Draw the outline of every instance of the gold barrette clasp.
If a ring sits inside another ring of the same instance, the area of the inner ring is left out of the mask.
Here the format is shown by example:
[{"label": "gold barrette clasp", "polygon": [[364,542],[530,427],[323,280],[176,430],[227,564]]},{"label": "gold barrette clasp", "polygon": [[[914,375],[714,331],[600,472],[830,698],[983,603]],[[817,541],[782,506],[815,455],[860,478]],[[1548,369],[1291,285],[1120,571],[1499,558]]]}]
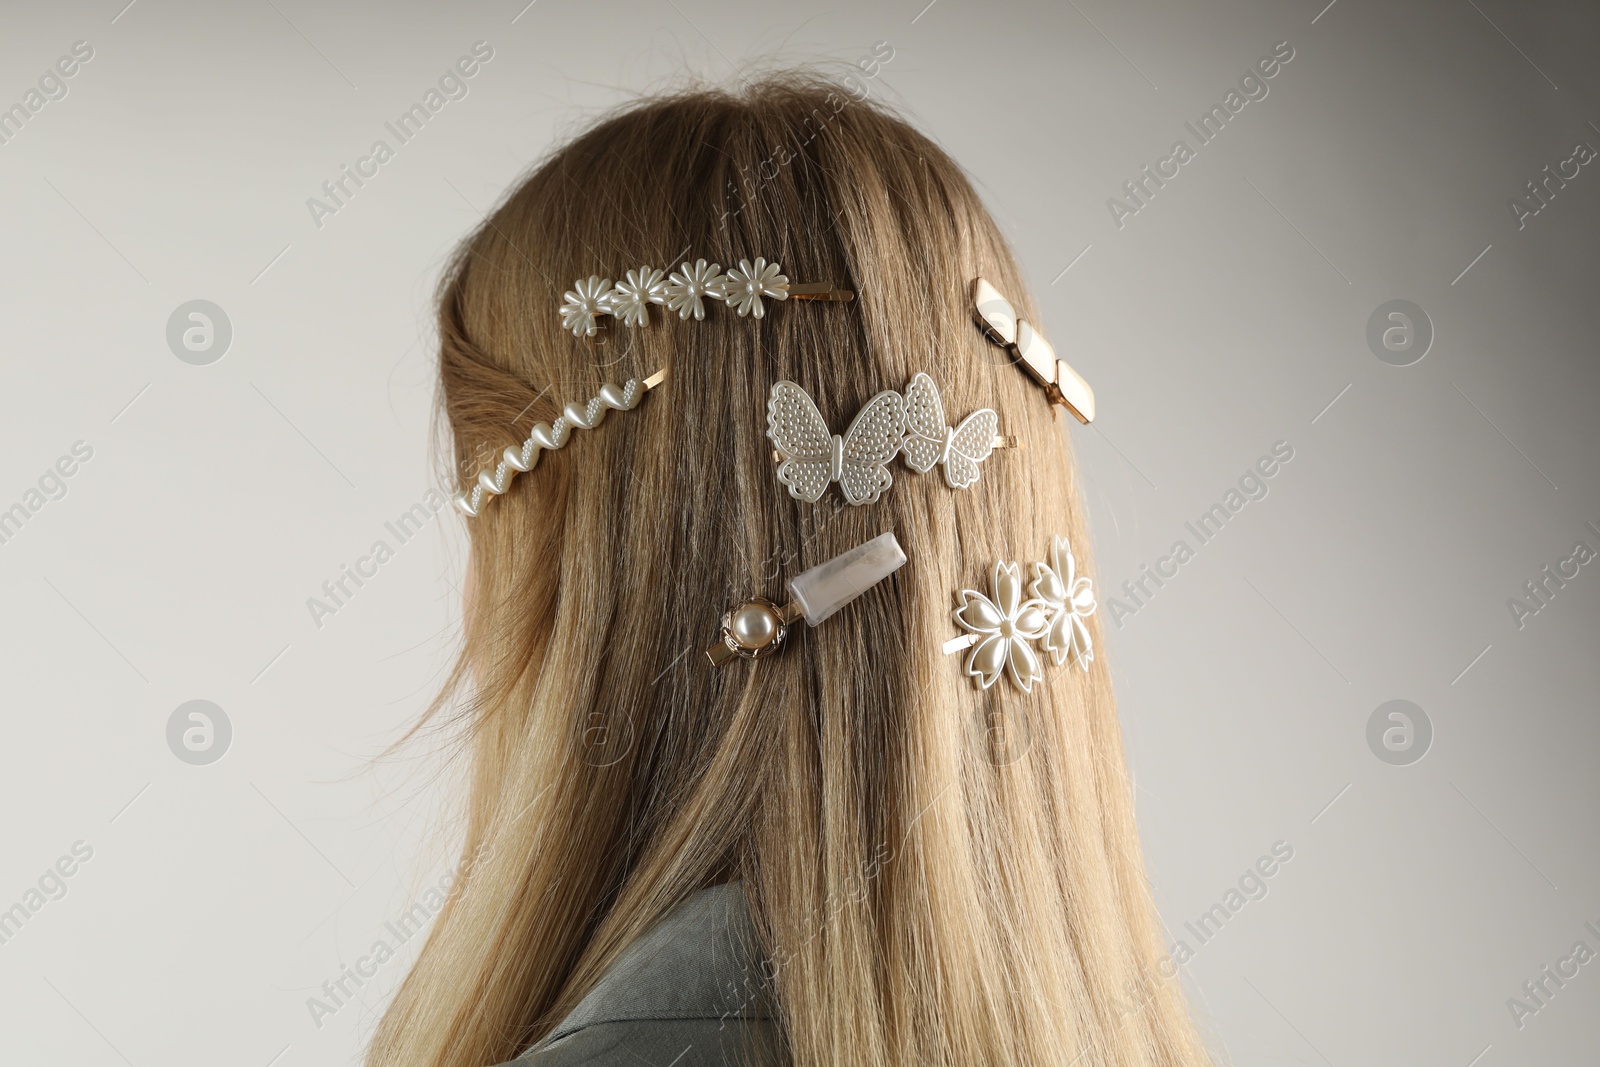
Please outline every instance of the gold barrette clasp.
[{"label": "gold barrette clasp", "polygon": [[851,290],[835,288],[832,283],[825,282],[792,284],[788,286],[787,294],[790,299],[827,301],[834,302],[851,302],[856,295]]}]

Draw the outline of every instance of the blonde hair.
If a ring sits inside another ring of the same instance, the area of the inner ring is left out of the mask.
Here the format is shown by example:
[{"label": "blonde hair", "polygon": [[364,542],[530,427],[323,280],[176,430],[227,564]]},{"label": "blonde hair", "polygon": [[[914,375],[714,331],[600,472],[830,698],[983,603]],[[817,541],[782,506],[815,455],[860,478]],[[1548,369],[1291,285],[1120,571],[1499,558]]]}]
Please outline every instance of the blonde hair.
[{"label": "blonde hair", "polygon": [[[468,678],[471,778],[460,884],[379,1026],[366,1060],[371,1067],[475,1067],[512,1058],[555,1026],[631,939],[699,887],[742,879],[796,1065],[1144,1066],[1209,1064],[1163,958],[1138,848],[1109,675],[1093,619],[1096,654],[1088,670],[1051,665],[1029,695],[1002,681],[981,691],[940,644],[958,634],[950,617],[957,589],[984,588],[996,560],[1044,560],[1053,534],[1069,537],[1083,572],[1094,573],[1063,417],[971,322],[968,283],[984,275],[1038,322],[1017,264],[967,179],[945,153],[899,118],[808,75],[782,75],[733,93],[698,91],[646,100],[596,125],[537,168],[460,248],[440,289],[441,390],[458,472],[469,472],[604,384],[669,368],[666,385],[544,459],[471,521],[471,607],[461,659],[430,715]],[[803,504],[778,485],[764,425],[769,386],[786,377],[807,389],[836,430],[880,389],[899,389],[922,369],[940,384],[949,420],[989,405],[1026,450],[995,452],[965,492],[896,465],[893,486],[873,505]],[[761,254],[796,281],[831,281],[857,291],[855,303],[776,303],[760,321],[713,304],[702,322],[653,311],[648,329],[609,325],[587,340],[563,329],[556,310],[571,279],[702,257],[727,265]],[[780,599],[785,578],[893,529],[910,562],[819,628],[799,627],[775,656],[711,669],[703,655],[727,606],[757,593]]]}]

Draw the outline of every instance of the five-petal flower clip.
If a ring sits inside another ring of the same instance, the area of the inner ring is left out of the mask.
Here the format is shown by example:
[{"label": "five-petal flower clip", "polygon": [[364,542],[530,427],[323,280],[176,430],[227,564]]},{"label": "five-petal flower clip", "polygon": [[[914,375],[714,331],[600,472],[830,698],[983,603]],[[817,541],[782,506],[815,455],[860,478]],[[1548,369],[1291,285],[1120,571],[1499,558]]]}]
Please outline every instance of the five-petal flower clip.
[{"label": "five-petal flower clip", "polygon": [[598,330],[597,318],[608,314],[629,327],[649,327],[649,304],[663,305],[682,319],[704,320],[706,298],[724,301],[741,317],[764,318],[766,299],[780,301],[791,299],[847,302],[854,299],[854,292],[826,282],[792,284],[776,263],[757,256],[754,261],[740,259],[737,267],[724,272],[719,264],[702,259],[686,262],[670,274],[647,265],[626,272],[624,279],[615,285],[595,274],[576,283],[574,289],[566,292],[559,310],[562,326],[580,338],[594,335]]},{"label": "five-petal flower clip", "polygon": [[1070,654],[1085,672],[1094,655],[1092,641],[1084,621],[1095,612],[1097,606],[1090,578],[1076,576],[1074,558],[1067,538],[1057,535],[1053,538],[1049,562],[1037,562],[1033,564],[1035,577],[1029,588],[1031,594],[1048,605],[1051,615],[1049,624],[1043,636],[1043,647],[1052,653],[1055,663],[1060,665]]},{"label": "five-petal flower clip", "polygon": [[1015,563],[997,562],[992,573],[990,597],[969,588],[957,594],[962,603],[953,613],[954,622],[979,637],[965,661],[965,672],[979,680],[983,688],[990,688],[1004,668],[1018,687],[1028,693],[1041,672],[1039,660],[1029,643],[1042,635],[1048,624],[1043,601],[1036,599],[1022,600],[1022,576]]},{"label": "five-petal flower clip", "polygon": [[951,613],[955,623],[969,633],[944,644],[946,654],[970,648],[963,670],[987,690],[1004,671],[1022,692],[1031,692],[1032,684],[1043,676],[1040,660],[1029,642],[1040,641],[1059,666],[1071,656],[1085,672],[1093,658],[1092,641],[1085,621],[1097,609],[1090,579],[1076,574],[1076,566],[1067,537],[1054,536],[1048,562],[1033,563],[1034,579],[1028,588],[1029,599],[1023,599],[1022,576],[1017,563],[998,561],[993,569],[990,595],[963,588],[957,595],[958,607]]}]

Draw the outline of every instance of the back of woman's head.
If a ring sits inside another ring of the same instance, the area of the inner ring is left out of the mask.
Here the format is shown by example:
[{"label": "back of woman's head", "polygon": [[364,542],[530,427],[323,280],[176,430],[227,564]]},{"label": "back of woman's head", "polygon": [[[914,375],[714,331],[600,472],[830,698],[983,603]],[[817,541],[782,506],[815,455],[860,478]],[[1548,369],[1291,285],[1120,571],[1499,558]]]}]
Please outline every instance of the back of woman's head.
[{"label": "back of woman's head", "polygon": [[[551,156],[465,242],[441,286],[441,387],[459,481],[606,383],[668,372],[641,404],[575,436],[473,517],[466,649],[453,682],[469,679],[472,791],[460,883],[374,1041],[370,1063],[470,1067],[509,1058],[550,1029],[633,937],[696,888],[742,878],[796,1064],[1197,1064],[1205,1061],[1168,977],[1144,886],[1105,658],[1045,665],[1030,694],[1004,681],[982,690],[940,646],[960,633],[950,618],[958,589],[986,589],[995,561],[1040,561],[1060,534],[1093,574],[1061,410],[972,323],[969,283],[984,275],[1037,322],[1017,265],[965,176],[939,148],[899,119],[826,83],[786,76],[732,94],[700,91],[645,101],[599,124]],[[900,390],[921,370],[937,381],[949,423],[987,406],[1024,448],[996,451],[967,490],[895,464],[893,484],[875,503],[848,507],[834,490],[807,504],[780,486],[766,429],[769,387],[786,378],[808,391],[835,433],[878,391]],[[855,302],[772,302],[759,320],[714,304],[701,322],[652,308],[645,328],[609,320],[590,338],[565,330],[557,309],[573,279],[704,259],[728,266],[762,255],[796,282],[825,281],[856,291]],[[705,656],[726,607],[757,594],[781,601],[785,580],[887,530],[904,546],[908,563],[819,627],[798,626],[776,655],[712,668]]]}]

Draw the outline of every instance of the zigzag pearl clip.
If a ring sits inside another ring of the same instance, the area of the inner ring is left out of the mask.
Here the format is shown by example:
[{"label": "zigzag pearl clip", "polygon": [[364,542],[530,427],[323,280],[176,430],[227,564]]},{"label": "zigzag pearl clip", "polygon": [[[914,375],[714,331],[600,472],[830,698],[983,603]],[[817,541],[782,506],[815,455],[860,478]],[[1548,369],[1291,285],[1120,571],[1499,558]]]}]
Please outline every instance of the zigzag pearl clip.
[{"label": "zigzag pearl clip", "polygon": [[574,429],[592,429],[601,423],[609,410],[633,410],[648,392],[666,379],[665,368],[642,380],[630,379],[621,386],[605,383],[597,395],[582,406],[570,402],[553,424],[537,423],[527,439],[520,447],[507,447],[495,469],[483,469],[471,490],[457,495],[454,499],[455,506],[470,518],[478,516],[485,499],[505,493],[516,474],[536,467],[541,451],[560,449],[567,443]]}]

